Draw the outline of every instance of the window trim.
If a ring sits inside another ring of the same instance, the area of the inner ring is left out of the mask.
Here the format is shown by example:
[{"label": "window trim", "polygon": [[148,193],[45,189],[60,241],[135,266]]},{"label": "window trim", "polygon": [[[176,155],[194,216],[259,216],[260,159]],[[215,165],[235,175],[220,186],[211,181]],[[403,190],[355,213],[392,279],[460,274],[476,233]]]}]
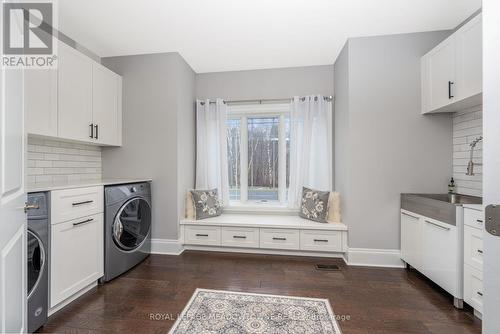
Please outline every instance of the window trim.
[{"label": "window trim", "polygon": [[[286,170],[286,129],[285,124],[286,116],[290,116],[290,103],[266,103],[262,104],[240,104],[228,106],[228,120],[240,120],[240,201],[229,201],[229,208],[240,208],[246,211],[259,211],[265,208],[285,209],[287,207]],[[278,163],[278,201],[262,202],[258,201],[248,200],[248,119],[254,117],[279,117],[279,123],[278,136],[279,140]]]}]

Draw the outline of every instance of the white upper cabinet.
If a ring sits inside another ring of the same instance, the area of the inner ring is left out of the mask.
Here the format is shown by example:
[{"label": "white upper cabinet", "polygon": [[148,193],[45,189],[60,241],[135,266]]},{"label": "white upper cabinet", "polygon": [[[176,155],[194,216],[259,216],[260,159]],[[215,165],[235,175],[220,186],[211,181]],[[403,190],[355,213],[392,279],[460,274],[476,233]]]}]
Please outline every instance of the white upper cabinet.
[{"label": "white upper cabinet", "polygon": [[63,43],[59,43],[58,66],[57,70],[33,70],[27,71],[27,78],[24,85],[26,92],[26,133],[104,145],[120,146],[122,141],[122,91],[122,80],[120,76],[76,50]]},{"label": "white upper cabinet", "polygon": [[121,145],[119,140],[121,125],[121,116],[119,110],[121,95],[118,90],[121,90],[121,78],[113,72],[103,66],[94,63],[92,73],[92,88],[93,96],[92,100],[93,106],[93,115],[94,137],[97,143],[105,145]]},{"label": "white upper cabinet", "polygon": [[482,60],[482,47],[481,14],[479,14],[421,58],[422,96],[422,113],[441,112],[452,112],[482,103]]},{"label": "white upper cabinet", "polygon": [[25,91],[26,131],[31,134],[56,137],[58,124],[57,115],[57,70],[47,69],[25,70],[25,80],[24,85]]},{"label": "white upper cabinet", "polygon": [[456,35],[457,59],[457,95],[459,99],[462,99],[482,93],[482,19],[481,15],[478,15],[463,27],[457,31]]},{"label": "white upper cabinet", "polygon": [[92,111],[92,60],[76,50],[62,43],[59,43],[58,74],[58,136],[65,139],[70,139],[82,141],[87,141],[91,140]]}]

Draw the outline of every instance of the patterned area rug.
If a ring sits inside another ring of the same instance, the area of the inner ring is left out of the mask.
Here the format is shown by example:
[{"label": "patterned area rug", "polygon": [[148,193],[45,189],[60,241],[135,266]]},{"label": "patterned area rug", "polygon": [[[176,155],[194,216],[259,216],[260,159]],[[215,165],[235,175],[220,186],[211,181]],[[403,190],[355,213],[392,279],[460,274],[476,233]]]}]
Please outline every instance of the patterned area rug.
[{"label": "patterned area rug", "polygon": [[330,305],[327,299],[319,299],[233,292],[201,289],[197,289],[172,328],[169,334],[227,334],[262,333],[285,334],[295,333],[320,334],[342,334],[336,321]]}]

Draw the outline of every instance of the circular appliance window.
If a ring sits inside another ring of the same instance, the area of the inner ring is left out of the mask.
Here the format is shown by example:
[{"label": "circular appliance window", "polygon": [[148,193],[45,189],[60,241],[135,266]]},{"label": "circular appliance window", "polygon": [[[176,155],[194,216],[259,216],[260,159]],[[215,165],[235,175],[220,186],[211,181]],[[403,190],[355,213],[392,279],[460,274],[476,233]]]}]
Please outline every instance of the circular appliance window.
[{"label": "circular appliance window", "polygon": [[30,230],[28,230],[28,244],[27,265],[28,287],[28,299],[37,286],[39,282],[43,272],[45,263],[45,250],[41,241],[37,235]]},{"label": "circular appliance window", "polygon": [[148,202],[141,198],[133,198],[128,201],[121,207],[116,216],[113,225],[113,239],[117,246],[122,249],[127,251],[131,251],[141,246],[145,241],[151,226],[151,208]]}]

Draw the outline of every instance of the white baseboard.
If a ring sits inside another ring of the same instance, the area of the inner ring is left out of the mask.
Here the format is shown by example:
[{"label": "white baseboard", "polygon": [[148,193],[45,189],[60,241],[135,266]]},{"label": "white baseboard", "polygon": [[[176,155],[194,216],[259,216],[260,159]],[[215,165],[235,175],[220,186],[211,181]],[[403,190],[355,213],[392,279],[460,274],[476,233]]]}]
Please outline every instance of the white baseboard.
[{"label": "white baseboard", "polygon": [[181,240],[171,239],[151,239],[151,254],[177,255],[181,255],[184,250]]},{"label": "white baseboard", "polygon": [[253,248],[242,248],[228,247],[206,246],[186,245],[183,247],[187,250],[196,250],[201,251],[222,252],[239,253],[254,254],[278,255],[299,256],[315,257],[336,258],[340,258],[345,260],[344,253],[329,253],[309,251],[278,250],[267,249]]},{"label": "white baseboard", "polygon": [[347,254],[347,261],[348,265],[357,266],[389,267],[394,268],[404,268],[404,263],[400,257],[400,250],[392,249],[377,249],[355,248],[349,248]]}]

